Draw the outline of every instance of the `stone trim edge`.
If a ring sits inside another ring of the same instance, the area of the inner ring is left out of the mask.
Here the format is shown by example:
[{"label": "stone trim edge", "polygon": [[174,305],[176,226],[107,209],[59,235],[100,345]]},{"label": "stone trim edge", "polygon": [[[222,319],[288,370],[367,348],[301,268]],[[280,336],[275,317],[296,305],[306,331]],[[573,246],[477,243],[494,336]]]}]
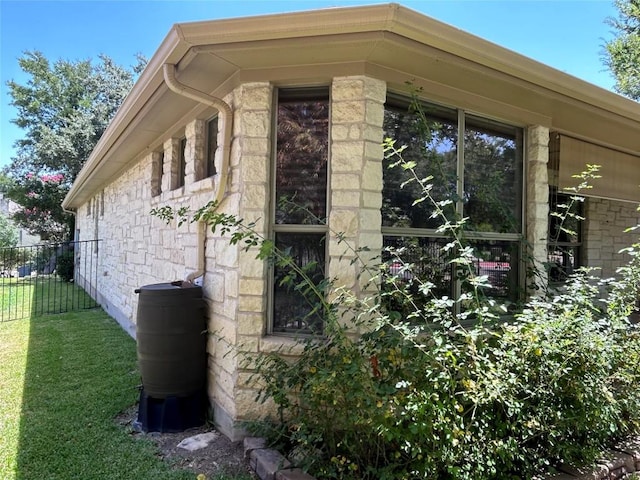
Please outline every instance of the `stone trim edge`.
[{"label": "stone trim edge", "polygon": [[[596,462],[595,468],[578,468],[568,465],[562,465],[559,469],[559,473],[533,478],[539,480],[620,480],[628,478],[632,474],[640,471],[640,436],[632,437],[618,445]],[[276,450],[267,447],[266,439],[258,437],[245,437],[244,443],[245,458],[261,480],[315,480],[315,478],[298,468],[293,468],[292,464],[281,454]]]}]

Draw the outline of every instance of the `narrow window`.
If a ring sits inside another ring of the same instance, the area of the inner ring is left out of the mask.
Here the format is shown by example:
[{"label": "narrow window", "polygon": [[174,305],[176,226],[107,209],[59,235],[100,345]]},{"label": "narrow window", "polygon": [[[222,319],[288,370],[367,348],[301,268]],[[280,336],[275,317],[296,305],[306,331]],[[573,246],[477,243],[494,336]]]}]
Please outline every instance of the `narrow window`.
[{"label": "narrow window", "polygon": [[164,150],[159,152],[155,152],[152,154],[151,175],[151,195],[154,197],[160,195],[162,191],[162,181],[164,166]]},{"label": "narrow window", "polygon": [[582,246],[582,234],[583,202],[568,194],[559,192],[557,187],[551,186],[549,202],[550,210],[548,248],[548,272],[550,285],[557,284],[562,282],[577,269],[581,266]]},{"label": "narrow window", "polygon": [[187,142],[186,138],[181,138],[179,146],[178,158],[177,169],[177,182],[175,188],[179,188],[185,186],[186,164],[186,146]]},{"label": "narrow window", "polygon": [[[322,287],[326,269],[327,207],[327,181],[329,130],[329,88],[309,89],[282,89],[278,91],[276,115],[276,138],[274,172],[275,183],[271,224],[276,247],[291,256],[297,268],[274,267],[272,281],[272,333],[285,333],[321,334],[323,330]],[[305,286],[303,278],[310,280]]]},{"label": "narrow window", "polygon": [[218,122],[218,117],[216,116],[207,122],[206,127],[207,147],[206,154],[205,177],[209,177],[216,174],[215,160],[215,156],[217,148]]}]

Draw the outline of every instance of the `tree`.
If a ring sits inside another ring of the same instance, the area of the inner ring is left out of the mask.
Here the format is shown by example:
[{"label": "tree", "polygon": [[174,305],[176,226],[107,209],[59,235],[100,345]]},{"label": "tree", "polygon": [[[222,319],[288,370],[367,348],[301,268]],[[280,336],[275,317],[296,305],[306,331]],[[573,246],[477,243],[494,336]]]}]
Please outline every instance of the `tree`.
[{"label": "tree", "polygon": [[17,154],[4,171],[11,181],[5,188],[6,195],[23,207],[14,217],[18,224],[34,234],[40,235],[43,239],[62,240],[69,237],[73,229],[73,216],[62,210],[61,202],[97,142],[131,88],[135,78],[144,68],[146,60],[138,55],[138,64],[130,70],[117,65],[108,56],[100,55],[97,64],[89,60],[76,61],[58,60],[52,64],[40,51],[28,51],[18,61],[21,69],[31,77],[24,85],[13,81],[7,82],[12,105],[18,110],[17,117],[11,121],[24,130],[24,137],[16,142]]},{"label": "tree", "polygon": [[605,52],[604,63],[612,72],[616,79],[615,90],[620,93],[636,101],[640,100],[640,0],[615,0],[615,4],[618,10],[618,18],[608,18],[607,23],[615,29],[616,37],[612,40],[605,43]]}]

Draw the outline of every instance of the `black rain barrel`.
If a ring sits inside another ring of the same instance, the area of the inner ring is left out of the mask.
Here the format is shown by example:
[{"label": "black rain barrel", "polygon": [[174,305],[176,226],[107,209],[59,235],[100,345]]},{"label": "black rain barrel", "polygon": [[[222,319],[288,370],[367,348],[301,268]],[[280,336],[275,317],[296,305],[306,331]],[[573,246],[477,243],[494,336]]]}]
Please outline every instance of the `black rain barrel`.
[{"label": "black rain barrel", "polygon": [[202,288],[187,282],[173,282],[147,285],[135,290],[139,295],[137,315],[137,344],[138,360],[145,394],[156,399],[165,399],[169,397],[186,397],[205,389],[207,361],[206,307],[202,294]]}]

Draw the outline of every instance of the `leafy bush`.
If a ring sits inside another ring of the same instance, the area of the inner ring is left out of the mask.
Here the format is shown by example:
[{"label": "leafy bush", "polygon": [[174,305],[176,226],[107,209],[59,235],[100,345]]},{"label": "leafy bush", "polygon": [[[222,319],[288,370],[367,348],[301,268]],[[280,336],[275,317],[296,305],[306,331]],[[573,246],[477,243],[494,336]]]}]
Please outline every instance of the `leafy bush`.
[{"label": "leafy bush", "polygon": [[611,440],[640,429],[640,414],[638,393],[640,333],[623,321],[608,319],[592,308],[597,300],[585,277],[579,277],[570,285],[568,293],[548,302],[534,302],[517,320],[503,325],[439,328],[383,322],[355,341],[344,327],[335,325],[323,341],[307,340],[303,354],[293,364],[274,354],[263,356],[256,369],[266,383],[262,399],[272,398],[282,411],[290,448],[303,458],[306,467],[320,478],[431,478],[480,479],[530,478],[535,473],[560,461],[591,462]]},{"label": "leafy bush", "polygon": [[74,251],[67,250],[57,256],[56,262],[56,270],[57,274],[60,278],[66,282],[72,281],[74,277]]}]

